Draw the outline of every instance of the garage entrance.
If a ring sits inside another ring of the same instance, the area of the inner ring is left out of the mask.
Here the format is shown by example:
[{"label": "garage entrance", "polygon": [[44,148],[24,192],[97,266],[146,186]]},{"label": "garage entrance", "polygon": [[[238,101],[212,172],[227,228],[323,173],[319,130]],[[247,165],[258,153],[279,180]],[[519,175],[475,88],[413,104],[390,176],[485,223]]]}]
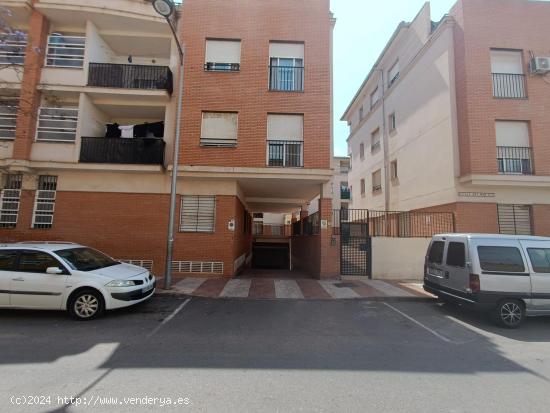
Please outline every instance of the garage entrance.
[{"label": "garage entrance", "polygon": [[265,269],[286,270],[290,270],[290,250],[289,243],[267,242],[254,242],[252,254],[252,269]]}]

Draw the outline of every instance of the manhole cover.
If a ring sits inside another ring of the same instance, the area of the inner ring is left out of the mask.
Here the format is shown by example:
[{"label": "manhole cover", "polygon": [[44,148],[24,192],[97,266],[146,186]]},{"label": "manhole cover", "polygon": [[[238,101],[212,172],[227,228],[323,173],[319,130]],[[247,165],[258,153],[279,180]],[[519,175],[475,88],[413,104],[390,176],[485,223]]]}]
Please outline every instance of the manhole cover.
[{"label": "manhole cover", "polygon": [[351,283],[347,283],[343,282],[341,283],[335,283],[334,286],[340,288],[348,288],[355,287],[355,284]]}]

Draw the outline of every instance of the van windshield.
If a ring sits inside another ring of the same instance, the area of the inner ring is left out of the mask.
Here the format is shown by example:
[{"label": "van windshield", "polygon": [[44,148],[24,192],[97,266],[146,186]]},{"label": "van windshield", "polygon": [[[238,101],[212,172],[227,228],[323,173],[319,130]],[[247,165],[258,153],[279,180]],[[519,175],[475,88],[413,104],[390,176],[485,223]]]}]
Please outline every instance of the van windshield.
[{"label": "van windshield", "polygon": [[65,261],[68,265],[68,266],[74,270],[85,271],[91,271],[103,268],[120,264],[104,254],[94,249],[82,247],[80,248],[67,249],[55,251],[55,253]]}]

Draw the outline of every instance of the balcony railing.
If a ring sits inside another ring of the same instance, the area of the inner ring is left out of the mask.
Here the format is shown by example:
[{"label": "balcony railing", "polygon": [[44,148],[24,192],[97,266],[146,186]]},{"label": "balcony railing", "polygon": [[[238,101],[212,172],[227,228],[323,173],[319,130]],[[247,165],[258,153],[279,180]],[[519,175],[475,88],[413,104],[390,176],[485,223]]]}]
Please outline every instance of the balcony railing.
[{"label": "balcony railing", "polygon": [[511,147],[499,146],[497,149],[497,161],[500,174],[517,174],[530,175],[533,173],[532,164],[532,152],[530,147]]},{"label": "balcony railing", "polygon": [[270,65],[270,84],[269,89],[272,91],[281,91],[300,92],[304,90],[304,67],[298,66],[278,66]]},{"label": "balcony railing", "polygon": [[109,87],[132,89],[159,90],[166,90],[171,94],[173,90],[173,83],[172,74],[169,68],[165,66],[134,65],[128,64],[94,63],[90,63],[89,67],[88,86]]},{"label": "balcony railing", "polygon": [[303,141],[288,141],[270,140],[267,141],[268,149],[268,166],[279,167],[303,167]]},{"label": "balcony railing", "polygon": [[493,96],[497,98],[522,99],[527,97],[525,85],[525,75],[521,74],[516,74],[492,73],[493,81]]},{"label": "balcony railing", "polygon": [[81,137],[81,143],[80,162],[85,163],[102,163],[125,164],[147,164],[162,165],[164,160],[165,143],[162,139],[154,138],[131,138],[133,139],[121,138],[87,137]]},{"label": "balcony railing", "polygon": [[342,187],[341,190],[341,199],[348,200],[352,199],[351,198],[351,192],[349,188]]}]

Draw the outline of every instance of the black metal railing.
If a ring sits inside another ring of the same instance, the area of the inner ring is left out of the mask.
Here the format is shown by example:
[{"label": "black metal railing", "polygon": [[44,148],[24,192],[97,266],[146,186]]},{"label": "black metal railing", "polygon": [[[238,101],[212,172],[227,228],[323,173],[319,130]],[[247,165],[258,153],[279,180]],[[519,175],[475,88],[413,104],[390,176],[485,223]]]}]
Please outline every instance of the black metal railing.
[{"label": "black metal railing", "polygon": [[171,95],[173,90],[173,83],[172,74],[169,68],[165,66],[155,66],[124,64],[98,63],[89,63],[88,86],[109,87],[132,89],[161,90],[167,90]]},{"label": "black metal railing", "polygon": [[238,63],[227,63],[211,62],[207,62],[204,66],[204,70],[207,71],[233,72],[238,72],[240,69],[240,64]]},{"label": "black metal railing", "polygon": [[293,223],[292,224],[292,235],[294,236],[301,235],[302,233],[302,223],[301,221],[297,221]]},{"label": "black metal railing", "polygon": [[268,150],[268,166],[279,167],[303,167],[303,141],[289,141],[267,140]]},{"label": "black metal railing", "polygon": [[346,234],[350,231],[358,231],[372,237],[397,237],[401,238],[418,237],[431,237],[436,234],[443,233],[451,233],[455,232],[455,223],[454,214],[449,212],[394,211],[377,211],[361,209],[342,209],[333,211],[332,227],[334,235]]},{"label": "black metal railing", "polygon": [[517,174],[530,175],[533,173],[532,162],[532,151],[530,147],[513,147],[497,146],[497,160],[499,173],[504,174]]},{"label": "black metal railing", "polygon": [[521,74],[516,74],[492,73],[493,83],[493,96],[497,98],[522,99],[527,98],[525,83],[525,75]]},{"label": "black metal railing", "polygon": [[272,91],[281,91],[300,92],[304,90],[304,67],[292,66],[280,66],[270,65],[270,78],[269,89]]},{"label": "black metal railing", "polygon": [[346,200],[350,200],[351,198],[351,192],[349,187],[342,187],[340,193],[341,191],[341,195],[340,198]]},{"label": "black metal railing", "polygon": [[103,163],[126,164],[149,164],[162,165],[164,161],[165,142],[161,139],[155,138],[135,138],[131,139],[121,138],[89,137],[81,137],[80,163]]},{"label": "black metal railing", "polygon": [[320,215],[318,211],[302,219],[302,235],[318,235],[320,232]]}]

